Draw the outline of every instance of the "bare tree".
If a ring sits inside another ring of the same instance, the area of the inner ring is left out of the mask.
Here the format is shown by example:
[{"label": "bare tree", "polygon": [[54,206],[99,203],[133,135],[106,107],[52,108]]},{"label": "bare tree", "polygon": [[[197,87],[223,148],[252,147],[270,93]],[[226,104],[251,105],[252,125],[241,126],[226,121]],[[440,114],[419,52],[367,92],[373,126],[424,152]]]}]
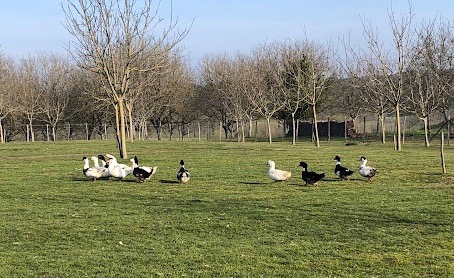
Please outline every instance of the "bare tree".
[{"label": "bare tree", "polygon": [[305,59],[304,63],[307,64],[303,67],[307,68],[302,73],[306,81],[305,90],[302,91],[305,102],[311,107],[314,124],[314,134],[316,146],[319,148],[320,144],[317,121],[317,107],[328,93],[332,83],[334,81],[335,75],[334,67],[332,63],[334,56],[334,54],[330,48],[320,45],[314,43],[306,42]]},{"label": "bare tree", "polygon": [[378,115],[378,119],[380,124],[381,136],[382,143],[385,143],[386,139],[385,134],[385,117],[389,110],[389,102],[387,98],[385,89],[382,85],[385,79],[378,67],[368,53],[358,52],[348,43],[343,42],[346,50],[346,55],[342,64],[344,69],[345,75],[348,80],[348,86],[355,92],[354,97],[358,97],[358,106],[356,109],[359,111],[363,109],[368,112]]},{"label": "bare tree", "polygon": [[[171,17],[168,26],[162,26],[163,20],[158,16],[159,8],[152,0],[145,0],[142,7],[137,8],[137,0],[127,0],[123,1],[113,0],[67,0],[67,5],[63,7],[66,18],[66,27],[70,34],[74,36],[75,40],[69,49],[70,53],[75,57],[81,67],[100,75],[105,93],[111,101],[116,111],[117,137],[120,157],[127,158],[126,143],[125,110],[125,102],[130,90],[132,75],[155,69],[163,65],[159,62],[150,67],[150,63],[146,63],[148,53],[159,56],[175,47],[187,34],[188,30],[176,30],[177,22]],[[153,60],[156,61],[156,56],[152,56]]]},{"label": "bare tree", "polygon": [[408,14],[403,14],[399,19],[392,10],[388,12],[390,26],[393,37],[392,45],[392,49],[388,50],[378,38],[377,33],[370,22],[363,21],[364,32],[368,48],[367,52],[374,61],[373,63],[379,73],[378,77],[374,80],[382,89],[378,91],[385,93],[384,95],[394,108],[396,120],[396,131],[397,135],[396,146],[396,150],[400,151],[402,147],[401,140],[401,115],[402,103],[405,92],[405,80],[410,68],[411,59],[410,58],[413,48],[415,31],[412,22],[414,16],[414,12],[410,1]]},{"label": "bare tree", "polygon": [[265,118],[267,124],[268,138],[269,143],[272,143],[271,123],[271,119],[277,111],[281,110],[284,106],[285,102],[282,96],[278,80],[279,57],[278,55],[279,51],[274,44],[258,46],[253,52],[248,71],[248,77],[250,81],[244,91],[249,93],[247,94],[248,98],[256,113]]},{"label": "bare tree", "polygon": [[245,142],[245,137],[246,137],[244,128],[247,120],[251,119],[254,112],[254,110],[249,101],[248,98],[249,91],[247,91],[248,86],[247,85],[250,81],[248,77],[248,57],[237,53],[233,62],[232,81],[232,88],[229,93],[229,97],[232,108],[232,112],[236,120],[237,130],[237,136],[238,142]]},{"label": "bare tree", "polygon": [[18,80],[20,80],[17,87],[17,96],[19,111],[26,117],[28,124],[27,141],[29,140],[33,142],[35,141],[34,127],[34,123],[38,115],[42,113],[42,96],[44,92],[40,86],[39,82],[40,78],[38,63],[37,58],[30,56],[27,58],[22,58],[19,63],[18,74]]},{"label": "bare tree", "polygon": [[446,78],[452,63],[452,53],[448,52],[452,36],[448,36],[450,28],[446,29],[447,24],[442,23],[438,26],[435,20],[422,25],[418,30],[418,38],[415,47],[411,72],[409,79],[410,91],[406,99],[405,109],[416,116],[423,121],[424,125],[425,143],[426,147],[430,145],[429,138],[429,118],[432,113],[437,110],[442,103],[443,96],[445,96],[449,90],[451,77]]},{"label": "bare tree", "polygon": [[12,58],[0,54],[0,142],[3,143],[5,142],[5,137],[3,128],[2,121],[12,113],[18,109],[15,98],[15,89],[17,81],[16,77],[15,66]]},{"label": "bare tree", "polygon": [[292,121],[292,129],[293,133],[292,140],[292,144],[296,145],[297,131],[296,120],[298,112],[300,115],[302,111],[306,109],[307,95],[309,88],[307,72],[308,74],[308,65],[306,49],[307,45],[303,42],[296,42],[279,45],[281,58],[278,76],[280,85],[285,103],[284,109],[288,110],[291,115]]},{"label": "bare tree", "polygon": [[51,125],[52,135],[52,140],[56,142],[56,128],[58,123],[62,121],[65,115],[67,107],[69,103],[70,95],[70,87],[72,83],[71,70],[69,63],[61,56],[54,54],[48,54],[40,53],[37,58],[37,68],[39,72],[39,89],[42,93],[41,95],[42,99],[41,103],[42,115],[41,119],[45,122]]},{"label": "bare tree", "polygon": [[199,99],[203,102],[202,106],[206,106],[205,113],[207,115],[214,115],[216,119],[221,121],[224,131],[226,140],[232,135],[232,126],[234,123],[234,116],[231,105],[231,99],[229,95],[234,88],[233,74],[234,70],[232,59],[225,54],[220,55],[205,56],[202,62],[201,77],[200,83],[204,90],[200,92],[206,96]]}]

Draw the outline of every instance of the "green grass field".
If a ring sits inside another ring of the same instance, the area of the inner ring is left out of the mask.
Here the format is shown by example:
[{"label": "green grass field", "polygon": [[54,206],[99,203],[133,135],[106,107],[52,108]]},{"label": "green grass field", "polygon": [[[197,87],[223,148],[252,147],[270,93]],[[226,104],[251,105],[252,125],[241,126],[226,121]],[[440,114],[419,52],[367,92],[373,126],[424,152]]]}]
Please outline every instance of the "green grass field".
[{"label": "green grass field", "polygon": [[[117,154],[114,141],[74,141],[64,142],[11,143],[0,145],[0,208],[1,214],[0,235],[0,277],[344,277],[452,277],[454,273],[454,146],[445,147],[448,174],[441,176],[439,147],[425,148],[421,142],[406,142],[401,152],[395,152],[390,144],[369,143],[347,146],[342,142],[324,142],[319,149],[306,141],[293,146],[287,142],[271,143],[231,143],[227,142],[163,141],[136,142],[128,145],[128,155],[138,155],[141,164],[149,166],[158,165],[158,171],[150,181],[138,185],[131,175],[123,181],[103,180],[91,182],[82,175],[82,157],[108,153]],[[339,181],[333,173],[335,155],[341,156],[343,165],[357,170],[360,156],[364,155],[379,172],[373,182],[368,182],[355,173],[351,181]],[[309,170],[326,171],[327,177],[317,186],[302,186],[298,164],[301,159],[309,163]],[[292,170],[293,176],[288,182],[274,183],[267,177],[267,159],[275,160],[277,169]],[[193,178],[187,185],[176,183],[176,173],[182,157]]]}]

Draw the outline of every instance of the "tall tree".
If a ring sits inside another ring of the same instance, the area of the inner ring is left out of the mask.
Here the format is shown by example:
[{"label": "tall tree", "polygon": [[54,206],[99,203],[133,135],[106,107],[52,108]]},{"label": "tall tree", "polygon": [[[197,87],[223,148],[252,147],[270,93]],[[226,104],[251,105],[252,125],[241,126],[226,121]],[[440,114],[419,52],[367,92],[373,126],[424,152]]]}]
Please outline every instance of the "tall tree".
[{"label": "tall tree", "polygon": [[61,56],[54,54],[45,54],[43,53],[38,55],[37,59],[38,61],[37,67],[39,68],[39,86],[42,93],[43,102],[41,102],[42,114],[42,120],[51,125],[52,135],[52,140],[56,142],[56,130],[57,124],[63,120],[70,98],[70,87],[72,84],[72,76],[74,75],[71,71],[69,63]]},{"label": "tall tree", "polygon": [[203,57],[200,82],[204,89],[199,92],[205,96],[199,99],[203,102],[203,106],[207,107],[205,114],[214,117],[221,122],[225,134],[225,138],[228,139],[232,134],[232,127],[234,123],[234,116],[231,105],[231,99],[229,95],[234,88],[234,81],[233,77],[234,69],[232,59],[225,54],[215,55]]},{"label": "tall tree", "polygon": [[411,66],[411,54],[413,50],[415,31],[413,24],[414,11],[409,1],[409,6],[408,13],[403,15],[399,18],[392,10],[388,13],[389,23],[392,35],[392,40],[391,49],[385,46],[383,42],[379,40],[377,32],[370,22],[363,21],[364,31],[368,49],[367,54],[373,59],[379,73],[379,78],[376,78],[374,82],[381,87],[385,97],[392,104],[395,114],[397,139],[396,142],[396,150],[400,151],[402,147],[401,130],[401,115],[402,103],[405,92],[405,80]]},{"label": "tall tree", "polygon": [[187,29],[175,31],[178,22],[171,17],[168,26],[162,26],[163,19],[158,16],[159,8],[152,0],[143,0],[143,7],[138,7],[138,0],[67,0],[67,5],[63,6],[66,18],[66,27],[70,34],[74,36],[75,40],[70,46],[69,51],[76,59],[81,67],[100,75],[105,93],[111,101],[116,111],[117,133],[117,138],[120,155],[123,159],[127,157],[126,141],[125,102],[130,91],[132,75],[151,70],[162,66],[159,61],[151,66],[146,62],[150,53],[155,62],[156,57],[164,54],[176,46],[188,33]]},{"label": "tall tree", "polygon": [[248,92],[247,96],[256,113],[265,118],[267,125],[268,142],[272,144],[271,120],[274,115],[285,106],[285,101],[282,96],[282,92],[279,86],[278,78],[279,58],[279,51],[274,42],[273,44],[258,46],[253,52],[251,59],[249,68],[247,72],[250,81],[244,91]]},{"label": "tall tree", "polygon": [[406,98],[405,109],[423,121],[424,125],[425,145],[429,147],[429,118],[432,113],[437,110],[442,103],[443,96],[447,94],[451,83],[446,78],[446,73],[450,71],[453,57],[449,49],[448,45],[452,36],[447,36],[447,31],[444,23],[437,25],[435,20],[424,24],[419,27],[417,39],[412,58],[413,60],[411,69],[411,73],[408,78],[409,88],[409,93]]},{"label": "tall tree", "polygon": [[314,43],[306,42],[304,64],[305,70],[301,72],[306,83],[302,92],[303,93],[303,97],[307,105],[311,107],[314,124],[314,134],[316,146],[319,148],[320,144],[317,121],[317,108],[329,92],[332,83],[335,77],[335,71],[332,63],[334,54],[330,48],[325,46],[316,44]]},{"label": "tall tree", "polygon": [[42,113],[42,97],[43,91],[39,84],[40,76],[38,62],[36,57],[29,56],[29,57],[20,59],[18,73],[18,78],[21,82],[17,86],[17,101],[18,108],[21,114],[27,119],[28,127],[27,141],[35,142],[34,123],[38,115]]},{"label": "tall tree", "polygon": [[292,121],[292,129],[293,133],[292,140],[292,144],[295,145],[297,134],[296,119],[298,114],[307,109],[306,100],[307,102],[307,93],[309,89],[308,68],[309,64],[307,59],[306,46],[303,42],[296,42],[294,43],[289,43],[280,45],[280,64],[278,76],[280,85],[285,101],[284,109],[288,111],[291,115]]},{"label": "tall tree", "polygon": [[12,58],[0,54],[0,142],[3,143],[5,138],[2,121],[12,113],[17,110],[17,102],[15,99],[17,86],[15,86],[16,82],[16,74],[14,62]]}]

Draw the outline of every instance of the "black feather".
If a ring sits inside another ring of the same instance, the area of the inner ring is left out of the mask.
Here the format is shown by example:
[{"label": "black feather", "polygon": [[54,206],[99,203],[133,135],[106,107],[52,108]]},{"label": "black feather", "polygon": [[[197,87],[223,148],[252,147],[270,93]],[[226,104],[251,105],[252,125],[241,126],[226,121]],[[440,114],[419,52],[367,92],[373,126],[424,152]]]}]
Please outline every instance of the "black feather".
[{"label": "black feather", "polygon": [[302,175],[302,179],[306,184],[315,184],[323,178],[325,177],[325,173],[321,173],[319,174],[315,172],[309,172],[307,169],[308,165],[304,162],[300,162],[299,166],[303,168]]}]

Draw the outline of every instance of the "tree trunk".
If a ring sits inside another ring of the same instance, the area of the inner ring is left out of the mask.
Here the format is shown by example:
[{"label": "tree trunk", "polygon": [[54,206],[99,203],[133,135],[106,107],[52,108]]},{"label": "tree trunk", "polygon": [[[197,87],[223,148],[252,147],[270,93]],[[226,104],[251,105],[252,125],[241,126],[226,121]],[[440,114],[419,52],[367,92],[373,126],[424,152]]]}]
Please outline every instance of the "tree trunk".
[{"label": "tree trunk", "polygon": [[385,133],[385,117],[384,113],[380,113],[379,116],[380,125],[381,129],[381,140],[384,145],[386,140]]},{"label": "tree trunk", "polygon": [[126,106],[128,113],[129,120],[130,138],[130,142],[133,143],[134,139],[135,130],[134,125],[134,123],[132,115],[132,104],[127,104],[124,106]]},{"label": "tree trunk", "polygon": [[239,118],[236,118],[236,126],[237,138],[237,142],[241,142],[241,135],[239,131],[240,131],[239,124]]},{"label": "tree trunk", "polygon": [[245,131],[244,127],[245,125],[244,121],[241,121],[241,127],[242,141],[244,144],[245,140]]},{"label": "tree trunk", "polygon": [[313,114],[314,124],[314,129],[315,143],[317,147],[320,147],[319,137],[318,130],[317,120],[316,107],[315,105],[312,105]]},{"label": "tree trunk", "polygon": [[34,134],[33,126],[32,121],[34,120],[30,119],[32,120],[29,120],[30,134],[31,142],[34,142],[35,141]]},{"label": "tree trunk", "polygon": [[124,100],[123,97],[119,97],[118,100],[118,108],[119,116],[118,114],[120,126],[119,137],[119,146],[120,156],[123,160],[127,158],[126,143],[126,132],[124,104]]},{"label": "tree trunk", "polygon": [[253,118],[251,117],[249,117],[249,126],[248,133],[248,137],[252,137],[253,136],[252,134],[253,122]]},{"label": "tree trunk", "polygon": [[292,134],[293,132],[292,137],[292,145],[296,145],[296,126],[295,117],[295,113],[293,113],[291,114],[292,118]]},{"label": "tree trunk", "polygon": [[3,128],[1,118],[0,121],[0,141],[1,143],[5,143],[4,139]]},{"label": "tree trunk", "polygon": [[401,131],[400,114],[400,103],[398,103],[395,105],[396,121],[396,131],[397,135],[396,142],[396,149],[397,151],[401,151]]},{"label": "tree trunk", "polygon": [[428,119],[429,118],[425,117],[422,119],[424,123],[424,132],[425,142],[425,146],[428,147],[430,146],[429,135],[429,130],[428,126],[429,124]]},{"label": "tree trunk", "polygon": [[270,124],[270,118],[268,118],[270,117],[266,118],[267,124],[268,135],[269,143],[272,143],[271,127]]},{"label": "tree trunk", "polygon": [[56,139],[56,123],[52,124],[52,139],[55,143]]}]

